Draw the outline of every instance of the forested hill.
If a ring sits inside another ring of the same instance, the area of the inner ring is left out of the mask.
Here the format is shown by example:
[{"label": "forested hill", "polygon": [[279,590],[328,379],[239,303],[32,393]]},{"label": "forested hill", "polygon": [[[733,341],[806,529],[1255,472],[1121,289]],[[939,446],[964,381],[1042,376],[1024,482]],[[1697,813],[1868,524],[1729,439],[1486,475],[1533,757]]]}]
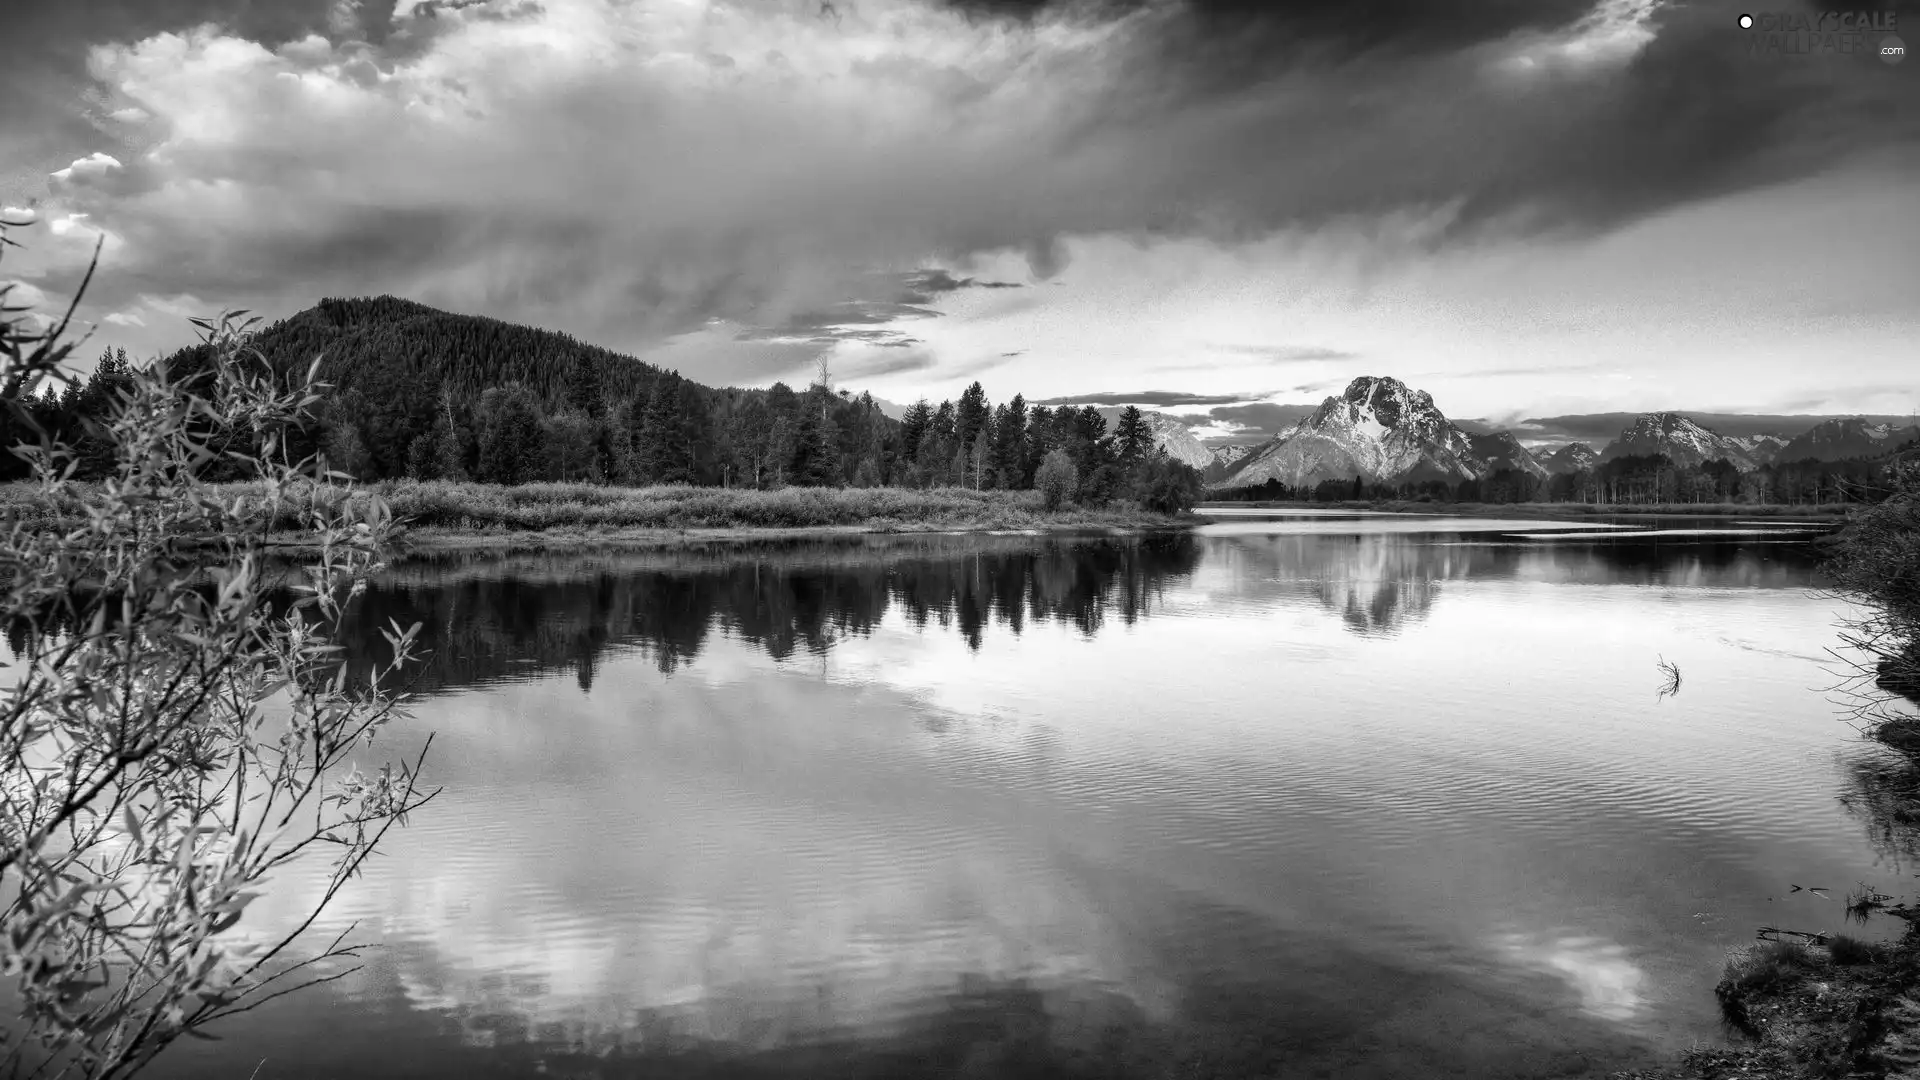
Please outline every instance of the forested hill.
[{"label": "forested hill", "polygon": [[[508,483],[542,480],[727,483],[778,476],[783,482],[847,482],[899,426],[868,399],[816,388],[797,393],[781,384],[770,390],[717,389],[559,332],[440,310],[398,297],[329,299],[259,331],[253,343],[277,370],[300,371],[321,356],[320,379],[329,384],[312,448],[325,451],[332,466],[366,480],[406,476],[480,479]],[[168,359],[177,371],[197,367],[205,348],[195,346]]]},{"label": "forested hill", "polygon": [[322,378],[343,389],[351,387],[372,395],[388,383],[422,375],[463,395],[476,395],[490,388],[518,382],[552,406],[563,404],[565,387],[583,364],[597,366],[604,389],[622,397],[641,393],[662,370],[628,356],[578,341],[567,334],[499,321],[491,318],[450,313],[397,297],[328,299],[267,328],[255,342],[270,359],[303,367],[315,356],[324,355]]},{"label": "forested hill", "polygon": [[[468,479],[505,484],[550,480],[643,485],[665,483],[765,487],[789,485],[1032,488],[1048,454],[1063,454],[1072,499],[1097,505],[1119,496],[1171,507],[1191,503],[1200,474],[1158,452],[1152,423],[1130,406],[1113,426],[1092,406],[1029,407],[1020,394],[996,406],[976,381],[954,401],[914,403],[902,421],[888,418],[874,399],[818,383],[799,390],[778,382],[768,389],[715,388],[563,334],[442,310],[384,295],[365,299],[329,299],[257,332],[251,344],[282,373],[304,373],[317,355],[326,391],[298,453],[323,452],[330,467],[362,479]],[[111,446],[86,432],[86,419],[104,416],[129,373],[124,354],[103,356],[91,379],[34,405],[39,424],[80,447],[80,476],[102,476],[112,467]],[[205,368],[209,351],[198,345],[164,359],[169,370],[182,375]],[[0,454],[0,480],[24,475],[25,463]],[[0,414],[0,447],[21,441]]]}]

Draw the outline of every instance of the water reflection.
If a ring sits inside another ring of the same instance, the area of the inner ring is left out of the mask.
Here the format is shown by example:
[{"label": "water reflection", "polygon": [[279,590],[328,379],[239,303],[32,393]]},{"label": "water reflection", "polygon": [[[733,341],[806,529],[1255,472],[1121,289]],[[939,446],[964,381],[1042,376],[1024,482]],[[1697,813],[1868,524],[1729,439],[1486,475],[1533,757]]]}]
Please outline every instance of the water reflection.
[{"label": "water reflection", "polygon": [[1167,581],[1192,573],[1201,551],[1192,536],[1175,535],[1072,540],[994,539],[957,544],[953,537],[893,541],[865,539],[623,555],[416,559],[383,576],[354,610],[343,638],[356,667],[375,662],[386,621],[424,622],[422,643],[432,652],[417,688],[423,691],[537,677],[561,669],[573,669],[583,690],[592,688],[596,667],[610,648],[641,648],[667,673],[695,660],[715,633],[755,644],[776,660],[824,652],[846,636],[865,636],[895,607],[918,629],[951,630],[975,650],[993,623],[1018,636],[1029,623],[1061,622],[1092,636],[1111,618],[1128,626],[1151,610]]},{"label": "water reflection", "polygon": [[[176,1076],[245,1071],[269,1056],[272,1076],[575,1076],[1546,1077],[1626,1067],[1717,1031],[1710,988],[1721,952],[1763,921],[1821,918],[1817,898],[1773,896],[1772,877],[1847,882],[1874,856],[1831,797],[1836,736],[1801,653],[1830,624],[1806,550],[1749,538],[1522,540],[1500,532],[1388,532],[1348,523],[1345,531],[1244,528],[1165,538],[902,538],[710,551],[434,560],[401,565],[373,587],[348,639],[361,663],[381,654],[374,626],[421,619],[431,649],[420,719],[395,738],[437,737],[433,779],[448,789],[330,919],[378,927],[389,948],[341,994],[324,1022],[378,1039],[378,1056],[337,1044],[310,1013],[283,1012],[221,1045],[189,1047]],[[1654,700],[1655,652],[1687,665],[1687,692]]]},{"label": "water reflection", "polygon": [[1496,946],[1517,958],[1521,963],[1555,973],[1565,979],[1578,994],[1583,1011],[1598,1018],[1617,1021],[1634,1020],[1647,1005],[1644,994],[1649,979],[1623,944],[1576,933],[1559,932],[1543,934],[1508,934],[1496,939]]},{"label": "water reflection", "polygon": [[428,658],[415,689],[420,692],[534,678],[569,669],[586,691],[609,650],[640,649],[668,674],[695,660],[715,633],[754,644],[776,660],[825,652],[849,636],[868,636],[892,609],[920,631],[952,632],[977,651],[992,626],[1017,637],[1031,624],[1061,623],[1092,637],[1110,620],[1129,626],[1161,607],[1167,587],[1188,581],[1204,557],[1229,572],[1220,589],[1235,604],[1305,598],[1336,615],[1354,634],[1389,635],[1428,614],[1448,583],[1476,578],[1568,582],[1602,577],[1614,583],[1725,589],[1810,587],[1815,562],[1805,545],[1757,546],[1751,538],[1723,534],[1681,542],[1656,536],[1568,542],[1404,533],[1256,534],[1239,533],[1107,538],[877,538],[630,554],[463,556],[415,559],[382,576],[351,614],[344,640],[355,667],[370,666],[385,654],[378,627],[421,621]]}]

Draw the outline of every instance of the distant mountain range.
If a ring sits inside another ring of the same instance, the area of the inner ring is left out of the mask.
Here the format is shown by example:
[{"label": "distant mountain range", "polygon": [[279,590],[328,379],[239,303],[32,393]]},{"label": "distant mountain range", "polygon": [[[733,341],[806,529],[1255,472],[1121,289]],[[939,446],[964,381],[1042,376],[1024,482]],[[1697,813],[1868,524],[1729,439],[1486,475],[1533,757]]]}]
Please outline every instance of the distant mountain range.
[{"label": "distant mountain range", "polygon": [[1797,461],[1809,458],[1828,460],[1875,456],[1920,437],[1920,425],[1898,426],[1885,423],[1875,423],[1861,417],[1829,419],[1785,442],[1776,453],[1775,460]]},{"label": "distant mountain range", "polygon": [[1543,461],[1551,474],[1566,474],[1592,469],[1598,464],[1598,453],[1588,444],[1581,442],[1569,443],[1550,454]]},{"label": "distant mountain range", "polygon": [[1725,436],[1678,412],[1657,412],[1637,417],[1598,452],[1584,442],[1571,442],[1543,456],[1525,447],[1513,433],[1476,424],[1474,433],[1447,419],[1426,392],[1414,390],[1392,377],[1361,377],[1289,429],[1249,451],[1223,448],[1214,457],[1229,466],[1223,487],[1255,486],[1274,479],[1294,488],[1358,476],[1376,482],[1483,479],[1505,469],[1542,477],[1592,468],[1623,457],[1662,454],[1685,467],[1723,459],[1742,471],[1752,471],[1770,463],[1873,457],[1920,438],[1920,425],[1901,427],[1860,417],[1827,419],[1790,438],[1773,432]]},{"label": "distant mountain range", "polygon": [[1753,446],[1716,433],[1677,413],[1660,412],[1642,416],[1605,447],[1599,456],[1601,463],[1624,457],[1664,454],[1680,466],[1696,466],[1709,461],[1725,459],[1744,472],[1758,468],[1765,461],[1756,459]]}]

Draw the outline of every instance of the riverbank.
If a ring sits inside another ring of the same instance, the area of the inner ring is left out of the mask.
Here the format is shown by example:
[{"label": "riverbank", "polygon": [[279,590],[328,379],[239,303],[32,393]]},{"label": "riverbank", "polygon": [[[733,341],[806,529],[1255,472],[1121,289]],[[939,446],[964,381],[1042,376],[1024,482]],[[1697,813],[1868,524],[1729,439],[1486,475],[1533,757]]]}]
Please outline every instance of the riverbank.
[{"label": "riverbank", "polygon": [[1725,503],[1633,504],[1541,503],[1457,503],[1404,500],[1350,500],[1338,502],[1265,501],[1259,502],[1204,503],[1195,509],[1196,515],[1205,516],[1213,508],[1285,510],[1290,509],[1346,510],[1448,516],[1547,519],[1575,519],[1618,516],[1689,516],[1766,518],[1770,520],[1836,522],[1844,520],[1849,510],[1860,509],[1858,505],[1830,504],[1821,506]]},{"label": "riverbank", "polygon": [[[328,506],[378,495],[408,528],[403,540],[408,550],[545,550],[579,547],[661,547],[740,540],[794,539],[854,534],[981,532],[1125,532],[1182,530],[1198,523],[1194,517],[1165,515],[1122,503],[1102,508],[1069,506],[1047,511],[1038,492],[879,488],[788,488],[772,491],[671,486],[632,488],[556,483],[508,487],[470,483],[394,481],[354,487],[321,487],[316,496]],[[47,505],[29,484],[0,488],[0,521],[55,529],[80,506]],[[299,529],[297,500],[275,521],[274,546],[295,550],[309,544]],[[254,491],[249,484],[218,485],[223,501]]]},{"label": "riverbank", "polygon": [[1745,1037],[1743,1041],[1725,1048],[1694,1048],[1674,1068],[1614,1073],[1611,1080],[1808,1080],[1815,1077],[1894,1078],[1920,1076],[1920,930],[1910,920],[1906,933],[1895,942],[1866,943],[1839,934],[1816,943],[1790,939],[1757,942],[1732,956],[1716,991],[1726,1023]]}]

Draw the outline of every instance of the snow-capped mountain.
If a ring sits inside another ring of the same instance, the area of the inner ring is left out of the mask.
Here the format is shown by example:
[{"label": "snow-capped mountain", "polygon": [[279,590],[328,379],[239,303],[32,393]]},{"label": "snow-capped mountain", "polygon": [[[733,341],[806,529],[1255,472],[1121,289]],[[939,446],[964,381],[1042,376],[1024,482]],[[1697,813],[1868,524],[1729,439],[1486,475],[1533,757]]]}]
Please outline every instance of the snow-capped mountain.
[{"label": "snow-capped mountain", "polygon": [[1594,469],[1598,462],[1598,455],[1591,446],[1583,442],[1571,442],[1544,458],[1545,463],[1552,474],[1567,474]]},{"label": "snow-capped mountain", "polygon": [[1774,454],[1773,461],[1796,462],[1811,458],[1824,461],[1874,456],[1896,448],[1908,441],[1920,436],[1920,426],[1898,427],[1882,423],[1872,423],[1859,416],[1825,420],[1785,443]]},{"label": "snow-capped mountain", "polygon": [[1239,461],[1257,448],[1253,444],[1226,444],[1211,446],[1210,451],[1215,460],[1225,465],[1230,466]]},{"label": "snow-capped mountain", "polygon": [[1759,466],[1773,462],[1779,452],[1790,440],[1785,436],[1767,433],[1748,436],[1728,436],[1729,440],[1744,450]]},{"label": "snow-capped mountain", "polygon": [[1548,468],[1543,464],[1508,431],[1497,431],[1487,434],[1469,435],[1469,443],[1475,456],[1487,463],[1489,474],[1505,469],[1527,472],[1542,479],[1550,474]]},{"label": "snow-capped mountain", "polygon": [[1174,459],[1197,469],[1203,469],[1214,460],[1214,456],[1191,432],[1187,425],[1172,417],[1162,413],[1143,411],[1143,415],[1154,432],[1156,446]]},{"label": "snow-capped mountain", "polygon": [[1314,413],[1245,457],[1238,469],[1224,482],[1227,487],[1252,486],[1274,478],[1291,487],[1310,486],[1329,479],[1350,479],[1356,475],[1378,481],[1479,478],[1490,471],[1475,455],[1468,436],[1443,415],[1425,391],[1414,391],[1392,377],[1364,377],[1353,380],[1340,397],[1328,397]]},{"label": "snow-capped mountain", "polygon": [[1704,427],[1682,415],[1670,412],[1660,412],[1641,416],[1603,449],[1599,458],[1602,463],[1626,456],[1648,456],[1663,453],[1678,466],[1691,466],[1724,458],[1741,471],[1751,471],[1760,465],[1752,453],[1733,440]]}]

